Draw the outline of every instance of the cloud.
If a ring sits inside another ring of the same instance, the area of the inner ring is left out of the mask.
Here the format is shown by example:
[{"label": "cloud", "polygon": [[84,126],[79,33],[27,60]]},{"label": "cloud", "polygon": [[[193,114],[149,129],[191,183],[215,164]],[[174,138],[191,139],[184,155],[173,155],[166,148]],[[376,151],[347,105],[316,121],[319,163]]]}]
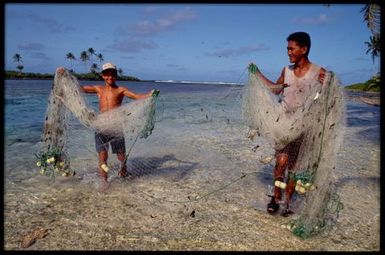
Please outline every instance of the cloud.
[{"label": "cloud", "polygon": [[42,44],[38,43],[27,43],[23,44],[18,44],[17,46],[19,50],[41,50],[45,47]]},{"label": "cloud", "polygon": [[42,52],[30,52],[27,54],[33,58],[33,59],[38,60],[49,61],[52,59],[44,53]]},{"label": "cloud", "polygon": [[73,27],[61,24],[59,22],[52,18],[39,16],[31,12],[29,12],[25,14],[19,14],[18,16],[26,18],[30,20],[36,24],[41,24],[45,26],[49,29],[50,32],[55,33],[59,33],[71,31],[75,31],[76,29]]},{"label": "cloud", "polygon": [[312,25],[320,25],[328,23],[332,21],[332,18],[325,14],[320,14],[319,16],[313,17],[299,17],[297,16],[292,19],[292,22],[296,24],[307,25],[305,24]]},{"label": "cloud", "polygon": [[133,38],[129,38],[120,41],[116,41],[111,45],[109,47],[115,50],[131,53],[137,53],[144,49],[154,49],[158,47],[155,43],[151,42],[147,42],[139,39]]},{"label": "cloud", "polygon": [[242,46],[236,49],[229,49],[231,48],[226,49],[218,50],[212,53],[206,53],[207,56],[219,57],[223,57],[226,58],[232,56],[244,55],[247,54],[258,51],[264,51],[269,49],[270,48],[262,44],[256,44],[258,45],[254,45]]},{"label": "cloud", "polygon": [[[117,32],[118,36],[123,37],[123,39],[119,39],[109,46],[110,49],[117,50],[123,52],[133,53],[137,53],[143,50],[153,49],[158,48],[157,44],[151,41],[147,41],[141,38],[155,35],[160,33],[174,29],[179,25],[184,22],[195,19],[196,17],[195,13],[189,8],[186,8],[182,10],[176,10],[172,11],[165,15],[153,21],[149,20],[142,20],[129,24],[124,28],[119,28]],[[143,10],[143,13],[152,13],[159,12],[159,7],[155,6],[149,6]]]},{"label": "cloud", "polygon": [[163,17],[159,18],[154,21],[148,20],[142,20],[129,25],[127,32],[129,33],[133,33],[140,36],[151,36],[157,34],[161,32],[172,30],[180,24],[187,21],[196,19],[196,15],[190,8],[186,8],[182,10],[173,11],[167,15]]}]

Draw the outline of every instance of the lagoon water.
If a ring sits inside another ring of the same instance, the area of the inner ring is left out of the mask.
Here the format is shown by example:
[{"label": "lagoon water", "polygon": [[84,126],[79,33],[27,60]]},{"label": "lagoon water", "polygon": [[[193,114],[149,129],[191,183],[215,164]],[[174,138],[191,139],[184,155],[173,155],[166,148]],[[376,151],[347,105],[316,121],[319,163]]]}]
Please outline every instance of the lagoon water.
[{"label": "lagoon water", "polygon": [[[247,138],[248,129],[243,123],[241,116],[242,85],[226,84],[198,84],[167,82],[117,82],[140,94],[155,88],[160,89],[157,107],[157,121],[152,135],[146,139],[139,140],[133,149],[128,162],[132,179],[121,181],[117,176],[118,161],[110,153],[109,162],[113,170],[109,178],[111,185],[109,192],[110,207],[117,209],[124,196],[125,203],[133,203],[142,208],[141,212],[122,209],[129,219],[129,231],[137,236],[152,238],[155,246],[144,243],[119,243],[121,249],[165,249],[164,243],[176,249],[194,249],[195,245],[187,242],[191,238],[174,223],[186,216],[183,210],[192,210],[192,203],[178,207],[186,201],[197,199],[194,209],[204,224],[196,223],[202,239],[209,243],[201,249],[209,248],[258,250],[256,239],[252,245],[242,234],[246,225],[237,236],[237,226],[229,225],[234,235],[224,232],[219,236],[210,233],[208,221],[217,220],[215,215],[209,213],[210,208],[219,208],[223,218],[231,217],[230,223],[225,220],[219,224],[243,224],[252,220],[256,213],[264,215],[274,161],[265,165],[259,160],[272,156],[274,152],[264,137],[257,137],[253,142]],[[65,232],[54,224],[79,224],[88,220],[94,212],[93,205],[86,204],[90,215],[68,217],[57,215],[49,222],[42,219],[35,219],[35,224],[16,221],[41,208],[43,204],[51,203],[53,207],[62,205],[61,210],[65,210],[64,205],[72,193],[83,207],[85,202],[78,197],[97,196],[97,157],[94,147],[93,134],[74,119],[70,123],[70,131],[68,144],[71,164],[77,174],[74,178],[59,177],[54,184],[48,184],[48,179],[40,175],[33,155],[39,150],[47,103],[52,81],[46,80],[6,80],[4,96],[5,120],[4,124],[5,202],[5,249],[19,249],[18,238],[26,231],[25,226],[32,228],[38,223],[54,229],[47,238],[36,243],[31,249],[109,249],[114,246],[99,246],[84,234],[76,242],[70,237],[60,245],[58,239]],[[323,236],[301,247],[316,250],[379,250],[380,108],[363,104],[346,94],[346,122],[344,143],[338,155],[338,163],[335,174],[341,198],[345,206],[336,229],[327,237]],[[142,218],[145,214],[153,220],[162,218],[171,220],[167,224],[149,225]],[[87,94],[86,99],[90,106],[97,110],[97,96]],[[116,228],[120,226],[116,218],[107,223]],[[101,226],[94,228],[87,224],[88,231],[99,231]],[[224,214],[228,209],[240,217]],[[175,239],[181,239],[182,245],[171,243]],[[88,81],[80,81],[81,85],[96,83]],[[281,216],[275,224],[285,222]],[[72,204],[72,210],[83,210]],[[265,246],[262,250],[275,250]],[[250,232],[257,231],[250,226]]]},{"label": "lagoon water", "polygon": [[[210,126],[214,135],[218,128],[214,125],[227,126],[231,122],[239,125],[241,120],[238,113],[240,109],[239,100],[241,87],[236,85],[196,84],[165,82],[120,82],[119,85],[125,86],[137,93],[143,93],[155,88],[161,89],[161,93],[158,99],[157,122],[153,137],[147,140],[154,140],[147,142],[138,142],[138,144],[145,143],[161,143],[165,140],[172,140],[179,136],[188,135],[182,129],[186,129],[190,136],[201,136],[200,126]],[[49,94],[51,89],[52,81],[46,80],[6,80],[5,85],[5,137],[4,141],[6,173],[7,177],[35,174],[34,164],[34,155],[42,145],[40,141],[42,133]],[[69,140],[68,144],[70,153],[76,154],[76,158],[88,157],[95,158],[93,134],[84,127],[75,119],[71,117]],[[89,106],[98,111],[98,100],[96,95],[88,94],[84,96]],[[189,148],[189,144],[183,144],[179,149],[177,143],[173,146],[182,151]],[[102,84],[89,81],[81,81],[80,85],[93,84]],[[131,99],[126,99],[123,103],[127,103]],[[136,145],[134,151],[137,150]]]}]

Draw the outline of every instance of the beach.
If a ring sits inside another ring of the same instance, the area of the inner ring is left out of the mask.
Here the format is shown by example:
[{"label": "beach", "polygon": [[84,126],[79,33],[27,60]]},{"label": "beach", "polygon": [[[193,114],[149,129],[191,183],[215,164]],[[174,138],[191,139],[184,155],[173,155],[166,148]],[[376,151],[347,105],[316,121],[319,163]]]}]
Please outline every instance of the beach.
[{"label": "beach", "polygon": [[[338,193],[344,206],[335,225],[330,230],[307,239],[302,239],[282,227],[291,219],[276,215],[269,215],[265,210],[270,198],[266,195],[272,182],[272,170],[275,162],[264,163],[260,161],[274,155],[274,149],[264,137],[257,137],[252,141],[247,136],[248,130],[241,117],[241,101],[242,87],[233,85],[134,83],[123,83],[137,91],[145,91],[152,88],[159,88],[161,92],[158,101],[158,116],[152,135],[136,143],[128,161],[130,177],[123,179],[117,177],[119,163],[111,153],[108,161],[112,169],[109,177],[110,187],[106,193],[98,192],[97,157],[94,147],[93,134],[74,120],[68,142],[72,167],[76,172],[76,176],[56,178],[54,183],[50,184],[47,177],[39,174],[34,154],[38,149],[50,83],[29,90],[28,95],[22,94],[23,86],[32,86],[28,83],[16,85],[17,81],[6,83],[4,160],[5,164],[4,221],[4,250],[118,250],[271,251],[380,251],[380,108],[362,103],[346,91],[346,120],[343,143],[337,155],[337,164],[334,174]],[[45,229],[45,234],[23,249],[21,240],[36,229]],[[97,96],[87,98],[95,107]]]}]

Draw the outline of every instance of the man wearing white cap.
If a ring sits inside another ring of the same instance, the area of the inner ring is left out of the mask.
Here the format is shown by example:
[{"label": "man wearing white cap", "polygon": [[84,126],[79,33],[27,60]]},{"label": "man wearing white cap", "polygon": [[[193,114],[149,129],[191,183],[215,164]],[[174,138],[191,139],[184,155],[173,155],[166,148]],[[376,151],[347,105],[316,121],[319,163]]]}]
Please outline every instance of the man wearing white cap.
[{"label": "man wearing white cap", "polygon": [[[115,65],[108,62],[103,65],[101,75],[105,83],[104,85],[93,85],[81,86],[81,90],[86,93],[96,93],[99,99],[99,111],[104,112],[119,107],[122,103],[125,96],[134,99],[142,99],[151,96],[153,91],[143,94],[137,94],[132,92],[125,87],[116,85],[117,73],[117,69]],[[108,178],[108,173],[101,168],[107,164],[109,144],[111,142],[112,153],[116,154],[121,164],[121,168],[119,174],[120,177],[125,177],[128,175],[127,171],[127,167],[125,163],[125,145],[124,136],[119,137],[115,137],[95,132],[95,139],[96,151],[98,152],[99,164],[99,171],[102,182],[102,192],[108,188],[107,176]]]}]

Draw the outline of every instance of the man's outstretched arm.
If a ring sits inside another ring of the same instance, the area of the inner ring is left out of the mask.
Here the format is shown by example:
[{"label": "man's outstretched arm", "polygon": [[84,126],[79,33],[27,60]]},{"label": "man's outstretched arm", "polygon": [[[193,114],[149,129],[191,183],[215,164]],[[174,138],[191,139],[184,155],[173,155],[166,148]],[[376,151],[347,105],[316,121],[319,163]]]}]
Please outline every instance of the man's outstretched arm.
[{"label": "man's outstretched arm", "polygon": [[98,91],[98,87],[96,86],[91,86],[87,85],[89,86],[80,86],[80,90],[83,92],[88,93],[97,93]]},{"label": "man's outstretched arm", "polygon": [[284,88],[289,86],[286,84],[284,84],[284,68],[281,73],[281,74],[276,83],[273,82],[264,76],[261,71],[257,68],[255,73],[260,79],[264,81],[264,82],[271,91],[271,92],[275,94],[279,94],[282,93]]},{"label": "man's outstretched arm", "polygon": [[137,94],[130,91],[126,88],[123,88],[123,92],[124,96],[128,97],[132,99],[141,99],[146,98],[152,95],[153,91],[147,92],[149,93]]}]

